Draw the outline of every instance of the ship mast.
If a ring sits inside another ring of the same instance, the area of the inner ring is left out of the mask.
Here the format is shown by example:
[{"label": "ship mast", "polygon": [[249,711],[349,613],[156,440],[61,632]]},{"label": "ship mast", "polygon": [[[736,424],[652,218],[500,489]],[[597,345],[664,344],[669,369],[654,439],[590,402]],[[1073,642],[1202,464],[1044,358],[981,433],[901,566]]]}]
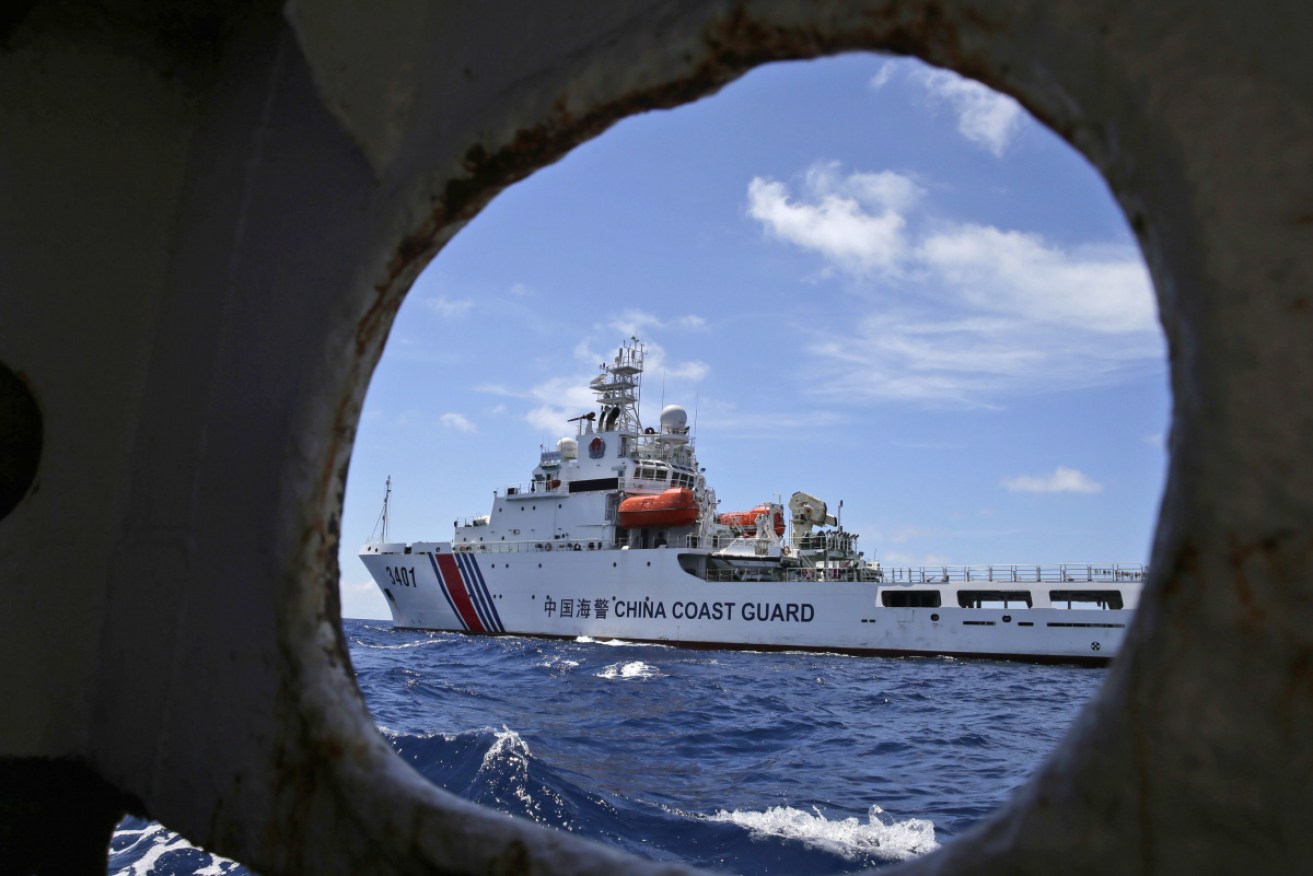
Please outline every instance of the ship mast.
[{"label": "ship mast", "polygon": [[391,488],[391,480],[390,475],[386,478],[385,487],[385,495],[379,521],[376,522],[375,533],[379,535],[378,543],[383,544],[387,543],[387,531],[389,511],[389,504]]},{"label": "ship mast", "polygon": [[638,434],[642,432],[639,411],[644,352],[644,346],[636,337],[632,337],[623,343],[611,364],[601,364],[601,373],[594,378],[590,386],[596,395],[600,410],[599,431]]}]

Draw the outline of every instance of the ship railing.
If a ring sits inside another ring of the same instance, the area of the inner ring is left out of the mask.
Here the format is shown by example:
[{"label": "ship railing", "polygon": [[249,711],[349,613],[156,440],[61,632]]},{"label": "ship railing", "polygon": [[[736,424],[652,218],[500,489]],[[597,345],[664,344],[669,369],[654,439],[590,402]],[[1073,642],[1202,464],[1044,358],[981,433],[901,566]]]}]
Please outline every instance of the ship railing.
[{"label": "ship railing", "polygon": [[[832,558],[850,559],[858,536],[845,532],[783,538],[779,544],[788,549],[785,554],[797,557],[810,554],[817,558],[827,551]],[[725,534],[703,539],[693,535],[671,540],[671,545],[690,548],[703,547],[714,551],[731,547],[744,548],[752,547],[760,542],[755,535],[741,535]]]},{"label": "ship railing", "polygon": [[706,570],[705,580],[718,583],[741,582],[782,582],[803,584],[821,582],[857,582],[877,584],[881,581],[879,569],[872,566],[855,565],[847,567],[832,566],[827,568],[807,567],[778,567],[762,568],[742,567],[710,568]]},{"label": "ship railing", "polygon": [[1010,564],[966,566],[881,567],[882,583],[891,584],[978,583],[1114,583],[1141,582],[1147,577],[1148,567],[1140,563],[1113,563],[1109,564]]},{"label": "ship railing", "polygon": [[558,479],[554,488],[551,481],[536,481],[525,484],[510,485],[494,493],[498,497],[538,494],[555,495],[563,494],[568,492],[568,485]]},{"label": "ship railing", "polygon": [[806,535],[794,535],[785,541],[791,547],[798,552],[816,553],[827,551],[831,553],[851,553],[855,548],[855,544],[858,538],[858,534],[840,530],[829,530]]},{"label": "ship railing", "polygon": [[671,471],[669,479],[663,478],[643,478],[639,477],[621,478],[618,482],[619,488],[627,493],[640,494],[659,493],[675,487],[685,487],[689,489],[697,489],[696,478],[683,472]]},{"label": "ship railing", "polygon": [[508,553],[568,551],[593,551],[603,549],[603,542],[596,538],[569,538],[567,539],[544,539],[532,541],[500,541],[472,542],[455,542],[452,546],[453,552],[484,553]]},{"label": "ship railing", "polygon": [[756,544],[757,540],[751,537],[728,535],[720,535],[707,538],[701,538],[697,535],[673,536],[668,543],[671,548],[701,548],[716,551],[731,547],[750,547]]}]

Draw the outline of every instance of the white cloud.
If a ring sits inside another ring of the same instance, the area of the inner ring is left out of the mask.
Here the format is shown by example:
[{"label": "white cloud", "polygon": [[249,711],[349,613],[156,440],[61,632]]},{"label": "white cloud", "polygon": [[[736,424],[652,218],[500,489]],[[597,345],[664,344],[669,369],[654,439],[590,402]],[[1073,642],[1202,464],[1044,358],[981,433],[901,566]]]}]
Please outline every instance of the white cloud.
[{"label": "white cloud", "polygon": [[917,271],[922,299],[908,302],[886,301],[855,321],[852,330],[813,343],[809,350],[830,366],[827,387],[835,394],[866,400],[891,399],[970,407],[998,407],[1000,397],[1044,391],[1114,384],[1163,361],[1163,342],[1157,327],[1150,283],[1142,264],[1128,252],[1121,258],[1092,259],[1046,246],[1036,239],[989,229],[970,228],[935,238],[918,249]]},{"label": "white cloud", "polygon": [[563,376],[549,379],[532,387],[528,395],[540,403],[525,414],[525,420],[536,428],[554,435],[574,434],[575,424],[567,422],[572,418],[593,410],[595,406],[594,396],[588,386],[589,377]]},{"label": "white cloud", "polygon": [[[711,369],[707,363],[698,360],[691,360],[683,362],[674,362],[670,360],[666,351],[661,345],[651,342],[645,343],[644,364],[647,381],[658,380],[672,380],[696,383],[704,379]],[[649,382],[648,386],[654,385]]]},{"label": "white cloud", "polygon": [[1102,492],[1103,486],[1080,471],[1059,465],[1052,474],[1037,476],[1026,475],[1004,479],[1000,484],[1006,489],[1013,492],[1050,493],[1067,492],[1090,493]]},{"label": "white cloud", "polygon": [[964,303],[983,311],[1024,316],[1056,327],[1084,329],[1102,333],[1153,332],[1157,326],[1151,282],[1144,265],[1130,248],[1095,251],[1065,251],[1047,244],[1037,235],[976,225],[965,225],[925,237],[917,249],[915,259],[944,285],[958,291]]},{"label": "white cloud", "polygon": [[[476,386],[476,391],[492,395],[528,400],[534,405],[522,414],[524,420],[536,428],[554,436],[574,434],[576,425],[571,419],[595,410],[597,402],[589,384],[599,364],[611,361],[615,354],[613,348],[605,355],[591,350],[591,339],[586,338],[574,346],[573,359],[590,367],[588,371],[561,375],[542,380],[526,391],[514,391],[501,384],[490,383]],[[696,360],[673,362],[669,360],[663,347],[648,340],[645,345],[644,365],[647,401],[645,412],[650,415],[656,395],[653,380],[663,380],[696,382],[702,380],[710,369],[706,363]],[[687,327],[695,330],[705,324],[701,318],[691,315],[667,321],[638,310],[630,310],[616,318],[616,322],[627,321],[635,327]],[[455,422],[447,423],[444,417],[444,424],[458,428]],[[493,410],[506,410],[502,404]]]},{"label": "white cloud", "polygon": [[921,198],[922,190],[910,177],[890,171],[841,175],[838,162],[822,162],[809,167],[801,184],[802,198],[793,201],[787,188],[780,182],[758,177],[749,182],[748,211],[772,236],[816,252],[855,276],[895,270],[909,250],[905,232],[906,221],[900,212],[909,209]]},{"label": "white cloud", "polygon": [[[649,381],[656,379],[684,380],[696,383],[704,378],[711,368],[705,362],[694,360],[677,363],[670,360],[663,346],[647,338],[644,342],[644,370]],[[702,317],[691,314],[667,320],[636,309],[629,309],[614,318],[606,327],[633,336],[642,336],[646,329],[673,329],[693,331],[705,330],[706,322]],[[575,347],[575,358],[592,363],[608,362],[614,355],[614,351],[602,356],[589,350],[589,339]]]},{"label": "white cloud", "polygon": [[443,295],[438,295],[431,298],[425,299],[423,303],[436,313],[445,318],[453,318],[465,315],[473,308],[475,302],[471,299],[453,299]]},{"label": "white cloud", "polygon": [[629,308],[612,318],[606,327],[629,336],[642,336],[647,330],[674,329],[688,331],[696,331],[705,330],[707,326],[706,320],[701,316],[690,314],[670,319],[665,319],[650,313],[634,308]]},{"label": "white cloud", "polygon": [[387,619],[390,615],[385,600],[376,583],[370,577],[351,582],[344,574],[340,581],[339,587],[342,617],[361,619]]},{"label": "white cloud", "polygon": [[590,346],[591,338],[586,338],[575,345],[573,352],[573,356],[575,360],[594,364],[600,363],[603,359],[604,355],[592,350]]},{"label": "white cloud", "polygon": [[745,410],[735,401],[703,396],[698,403],[698,411],[690,411],[690,416],[699,422],[698,428],[724,436],[763,438],[779,440],[789,438],[813,441],[817,430],[840,428],[848,422],[843,415],[831,410]]},{"label": "white cloud", "polygon": [[442,414],[440,421],[444,427],[468,433],[475,433],[478,431],[476,425],[467,418],[459,413],[450,412]]},{"label": "white cloud", "polygon": [[976,145],[986,149],[996,156],[1001,156],[1019,132],[1023,116],[1021,107],[1013,98],[996,92],[980,83],[942,69],[926,68],[914,76],[926,90],[933,102],[948,104],[956,116],[959,133]]},{"label": "white cloud", "polygon": [[1133,246],[1061,248],[1037,235],[982,225],[933,222],[920,217],[923,190],[908,177],[892,173],[842,173],[836,163],[820,163],[808,170],[796,201],[782,183],[757,179],[749,186],[750,212],[773,235],[824,258],[829,270],[842,270],[859,289],[875,292],[871,281],[879,281],[878,296],[842,330],[812,341],[807,350],[814,356],[823,393],[861,401],[900,400],[995,408],[1001,395],[1115,383],[1133,371],[1164,359],[1149,275]]},{"label": "white cloud", "polygon": [[869,86],[874,90],[878,90],[884,87],[890,80],[897,66],[896,62],[889,61],[884,63],[876,73],[869,81]]}]

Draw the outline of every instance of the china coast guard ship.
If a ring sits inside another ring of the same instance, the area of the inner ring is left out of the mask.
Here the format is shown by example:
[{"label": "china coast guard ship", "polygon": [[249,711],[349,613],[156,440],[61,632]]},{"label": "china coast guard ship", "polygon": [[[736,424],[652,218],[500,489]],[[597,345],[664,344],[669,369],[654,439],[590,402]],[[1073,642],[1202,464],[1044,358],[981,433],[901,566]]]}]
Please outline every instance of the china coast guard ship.
[{"label": "china coast guard ship", "polygon": [[387,543],[387,499],[383,510],[383,540],[365,545],[359,555],[388,602],[396,627],[444,631],[661,642],[687,646],[814,650],[862,654],[971,656],[1101,664],[1115,656],[1132,617],[1146,571],[1142,564],[999,565],[885,569],[856,549],[857,534],[845,531],[821,499],[795,491],[786,505],[768,501],[746,511],[722,512],[698,464],[684,408],[665,406],[655,427],[644,427],[639,416],[644,347],[631,338],[590,383],[598,409],[575,419],[576,435],[541,453],[529,483],[497,490],[490,514],[457,522],[451,541]]}]

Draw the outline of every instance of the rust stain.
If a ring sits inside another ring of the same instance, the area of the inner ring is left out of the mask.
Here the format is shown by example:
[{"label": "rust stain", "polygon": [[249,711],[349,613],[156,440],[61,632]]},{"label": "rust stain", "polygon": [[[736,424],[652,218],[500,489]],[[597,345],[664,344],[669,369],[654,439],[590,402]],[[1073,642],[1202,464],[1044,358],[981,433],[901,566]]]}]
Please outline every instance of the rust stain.
[{"label": "rust stain", "polygon": [[895,54],[920,54],[987,82],[993,72],[981,60],[964,51],[958,20],[983,34],[1006,32],[1006,22],[987,18],[977,10],[956,10],[950,15],[937,3],[927,3],[912,12],[894,5],[869,12],[864,24],[835,34],[815,26],[784,27],[759,20],[739,5],[711,23],[703,34],[704,57],[685,77],[620,96],[578,115],[569,112],[568,94],[559,95],[541,123],[521,129],[508,144],[491,153],[482,143],[471,146],[463,158],[465,176],[450,180],[423,223],[398,244],[384,276],[376,285],[376,300],[358,326],[357,353],[363,356],[372,347],[382,326],[387,325],[401,303],[396,282],[437,253],[436,236],[446,227],[472,218],[497,193],[628,116],[645,111],[677,106],[712,93],[760,64],[772,61],[807,59],[852,50],[882,51]]},{"label": "rust stain", "polygon": [[1228,540],[1228,565],[1232,573],[1230,579],[1232,592],[1238,604],[1238,618],[1243,626],[1258,628],[1266,623],[1267,616],[1255,594],[1253,586],[1245,571],[1247,563],[1256,554],[1268,552],[1265,544],[1239,543],[1233,537]]},{"label": "rust stain", "polygon": [[[1278,530],[1253,540],[1241,541],[1233,538],[1228,541],[1228,564],[1233,573],[1232,590],[1243,613],[1243,619],[1252,631],[1262,634],[1271,619],[1264,604],[1272,599],[1263,600],[1260,589],[1251,578],[1248,569],[1257,561],[1263,580],[1278,582],[1283,579],[1276,572],[1280,567],[1291,563],[1296,555],[1302,559],[1310,553],[1309,536],[1292,530]],[[1307,565],[1301,562],[1292,564],[1300,568]]]}]

